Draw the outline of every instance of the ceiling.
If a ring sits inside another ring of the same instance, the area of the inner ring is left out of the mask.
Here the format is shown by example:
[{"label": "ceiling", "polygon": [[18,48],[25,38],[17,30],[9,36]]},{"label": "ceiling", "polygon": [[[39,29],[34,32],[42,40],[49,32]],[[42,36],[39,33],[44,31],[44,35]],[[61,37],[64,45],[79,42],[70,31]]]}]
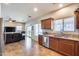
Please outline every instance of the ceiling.
[{"label": "ceiling", "polygon": [[[62,7],[58,6],[61,4],[57,3],[11,3],[9,4],[1,4],[1,11],[2,17],[6,20],[8,20],[11,16],[12,20],[16,20],[18,22],[24,22],[34,19],[43,15],[52,11],[54,11],[66,6],[70,4],[64,3]],[[34,12],[33,8],[38,8],[38,11],[36,12]],[[29,17],[30,16],[32,17]]]}]

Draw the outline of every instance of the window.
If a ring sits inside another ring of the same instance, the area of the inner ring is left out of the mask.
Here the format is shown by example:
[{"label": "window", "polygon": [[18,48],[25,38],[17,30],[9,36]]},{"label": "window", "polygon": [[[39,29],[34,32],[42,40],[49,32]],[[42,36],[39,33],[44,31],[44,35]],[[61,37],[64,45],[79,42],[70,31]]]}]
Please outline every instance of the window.
[{"label": "window", "polygon": [[74,17],[68,17],[70,18],[65,18],[64,21],[64,31],[74,31],[75,29],[75,22]]},{"label": "window", "polygon": [[22,26],[16,26],[16,32],[21,31],[22,31]]},{"label": "window", "polygon": [[61,20],[55,20],[54,23],[54,31],[63,31],[63,19],[59,19]]}]

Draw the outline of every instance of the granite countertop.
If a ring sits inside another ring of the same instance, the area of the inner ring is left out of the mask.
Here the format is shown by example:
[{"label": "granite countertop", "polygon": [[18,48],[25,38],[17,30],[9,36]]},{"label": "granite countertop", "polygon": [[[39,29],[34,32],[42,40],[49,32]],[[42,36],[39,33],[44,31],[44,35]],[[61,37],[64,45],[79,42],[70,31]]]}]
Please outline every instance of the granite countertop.
[{"label": "granite countertop", "polygon": [[4,32],[4,34],[10,34],[19,33],[21,32]]},{"label": "granite countertop", "polygon": [[58,36],[50,35],[46,34],[48,35],[43,35],[46,36],[53,37],[65,39],[68,40],[66,39],[70,40],[79,41],[79,38],[75,37],[63,36]]}]

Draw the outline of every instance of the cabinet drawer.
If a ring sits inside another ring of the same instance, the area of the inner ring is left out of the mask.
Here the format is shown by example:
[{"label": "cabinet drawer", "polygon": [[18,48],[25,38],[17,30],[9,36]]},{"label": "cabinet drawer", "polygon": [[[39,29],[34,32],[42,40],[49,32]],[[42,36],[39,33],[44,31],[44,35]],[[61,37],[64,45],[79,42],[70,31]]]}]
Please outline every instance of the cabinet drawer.
[{"label": "cabinet drawer", "polygon": [[61,42],[62,43],[73,44],[74,44],[74,41],[66,39],[62,39]]}]

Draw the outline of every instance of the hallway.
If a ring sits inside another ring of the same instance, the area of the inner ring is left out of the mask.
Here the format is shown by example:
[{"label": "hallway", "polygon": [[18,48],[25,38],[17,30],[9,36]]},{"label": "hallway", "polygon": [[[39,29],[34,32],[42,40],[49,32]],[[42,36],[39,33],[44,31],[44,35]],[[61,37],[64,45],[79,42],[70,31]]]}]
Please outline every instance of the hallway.
[{"label": "hallway", "polygon": [[62,55],[56,52],[41,46],[39,44],[28,37],[27,38],[27,39],[22,41],[9,44],[6,45],[5,48],[4,56],[62,56]]}]

